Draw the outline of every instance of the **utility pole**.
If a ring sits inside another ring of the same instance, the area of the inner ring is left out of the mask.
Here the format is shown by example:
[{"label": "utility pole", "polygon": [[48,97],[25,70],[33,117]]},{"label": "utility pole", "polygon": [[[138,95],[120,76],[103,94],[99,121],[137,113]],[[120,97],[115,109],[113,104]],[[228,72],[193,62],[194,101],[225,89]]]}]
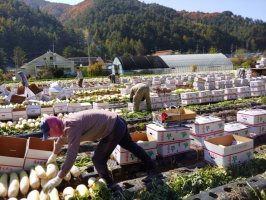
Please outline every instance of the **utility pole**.
[{"label": "utility pole", "polygon": [[88,59],[89,67],[91,65],[90,54],[90,49],[89,45],[90,47],[89,43],[90,33],[89,32],[89,28],[87,28],[88,34],[87,42],[88,48]]}]

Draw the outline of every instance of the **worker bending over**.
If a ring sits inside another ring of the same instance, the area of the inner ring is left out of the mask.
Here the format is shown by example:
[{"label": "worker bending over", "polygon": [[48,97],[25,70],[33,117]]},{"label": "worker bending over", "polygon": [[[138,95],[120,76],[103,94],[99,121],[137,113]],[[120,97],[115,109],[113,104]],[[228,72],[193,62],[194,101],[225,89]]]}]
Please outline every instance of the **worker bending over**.
[{"label": "worker bending over", "polygon": [[100,177],[106,180],[108,186],[112,186],[113,181],[108,171],[107,162],[112,152],[118,144],[123,148],[133,153],[137,157],[143,161],[148,171],[154,169],[154,163],[142,148],[132,141],[131,137],[128,131],[126,122],[115,113],[103,110],[88,110],[86,111],[78,112],[70,115],[62,119],[55,117],[46,117],[41,124],[41,128],[43,133],[43,140],[47,139],[49,136],[54,137],[58,137],[53,153],[48,160],[47,164],[56,162],[56,156],[60,153],[62,146],[66,143],[68,143],[68,147],[65,161],[61,169],[55,178],[51,180],[44,186],[43,191],[46,193],[50,191],[61,183],[63,179],[72,167],[77,157],[81,141],[93,141],[100,140],[92,158],[93,163]]},{"label": "worker bending over", "polygon": [[146,86],[148,85],[141,83],[139,83],[137,84],[131,88],[130,96],[130,100],[131,104],[133,101],[133,109],[136,113],[137,112],[141,109],[139,109],[141,101],[142,101],[146,100],[147,110],[151,111],[152,107],[151,109],[150,91],[149,86]]}]

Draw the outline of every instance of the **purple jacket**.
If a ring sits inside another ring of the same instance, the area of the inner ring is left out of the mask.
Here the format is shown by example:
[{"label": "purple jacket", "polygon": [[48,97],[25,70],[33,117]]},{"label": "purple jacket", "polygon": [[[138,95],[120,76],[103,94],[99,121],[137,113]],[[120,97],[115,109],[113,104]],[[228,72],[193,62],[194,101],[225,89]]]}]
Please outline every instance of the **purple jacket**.
[{"label": "purple jacket", "polygon": [[80,142],[85,141],[95,141],[105,137],[109,135],[112,131],[114,127],[117,118],[117,114],[109,111],[101,110],[85,110],[87,111],[78,112],[70,115],[63,119],[64,129],[64,136],[59,137],[55,145],[54,154],[59,154],[64,144],[68,143],[68,146],[66,158],[61,170],[59,173],[59,177],[62,178],[67,174],[73,165],[76,159],[80,146]]}]

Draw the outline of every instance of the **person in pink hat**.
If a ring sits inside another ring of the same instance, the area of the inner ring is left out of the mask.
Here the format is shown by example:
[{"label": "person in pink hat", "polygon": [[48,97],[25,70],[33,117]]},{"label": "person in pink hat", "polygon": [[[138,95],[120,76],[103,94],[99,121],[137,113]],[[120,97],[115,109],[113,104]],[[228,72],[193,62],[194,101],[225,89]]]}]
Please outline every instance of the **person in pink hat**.
[{"label": "person in pink hat", "polygon": [[49,137],[58,137],[53,153],[48,160],[47,164],[56,162],[56,156],[60,153],[62,146],[66,143],[68,143],[68,147],[64,163],[61,169],[55,178],[51,180],[44,186],[43,191],[47,193],[48,192],[60,184],[75,162],[80,146],[80,142],[85,141],[99,141],[99,143],[92,158],[93,163],[100,177],[106,180],[108,186],[112,186],[113,182],[107,167],[107,162],[111,154],[117,145],[119,145],[131,152],[137,157],[144,162],[147,170],[153,170],[155,164],[143,149],[134,142],[132,140],[128,131],[126,122],[115,113],[104,110],[88,110],[86,111],[78,112],[70,115],[62,119],[55,117],[46,117],[41,124],[41,129],[43,133],[43,139],[45,140]]}]

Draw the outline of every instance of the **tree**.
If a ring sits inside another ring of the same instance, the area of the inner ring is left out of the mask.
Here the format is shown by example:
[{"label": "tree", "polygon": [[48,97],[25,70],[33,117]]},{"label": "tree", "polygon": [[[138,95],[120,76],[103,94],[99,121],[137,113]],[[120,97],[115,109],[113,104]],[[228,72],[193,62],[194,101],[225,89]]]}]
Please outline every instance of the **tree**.
[{"label": "tree", "polygon": [[0,67],[2,70],[5,66],[7,61],[6,54],[4,50],[5,49],[0,48]]},{"label": "tree", "polygon": [[87,72],[88,70],[88,76],[101,76],[105,75],[103,73],[103,63],[98,63],[100,62],[93,64],[89,66],[88,67]]},{"label": "tree", "polygon": [[24,64],[27,59],[26,58],[26,54],[21,47],[16,47],[13,52],[13,59],[14,63],[17,68],[22,65]]},{"label": "tree", "polygon": [[214,54],[214,53],[218,53],[218,49],[214,47],[212,47],[209,49],[209,53]]}]

